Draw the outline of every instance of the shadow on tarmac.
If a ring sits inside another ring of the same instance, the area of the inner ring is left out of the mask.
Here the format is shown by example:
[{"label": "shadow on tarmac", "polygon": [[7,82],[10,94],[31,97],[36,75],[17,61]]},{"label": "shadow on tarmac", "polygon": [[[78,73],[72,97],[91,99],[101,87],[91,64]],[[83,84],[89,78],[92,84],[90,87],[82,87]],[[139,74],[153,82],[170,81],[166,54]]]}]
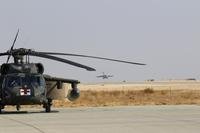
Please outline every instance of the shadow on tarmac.
[{"label": "shadow on tarmac", "polygon": [[[0,115],[14,114],[31,114],[44,113],[46,114],[48,112],[43,111],[2,111]],[[56,110],[52,110],[50,113],[49,111],[48,114],[51,113],[56,113],[60,112]]]}]

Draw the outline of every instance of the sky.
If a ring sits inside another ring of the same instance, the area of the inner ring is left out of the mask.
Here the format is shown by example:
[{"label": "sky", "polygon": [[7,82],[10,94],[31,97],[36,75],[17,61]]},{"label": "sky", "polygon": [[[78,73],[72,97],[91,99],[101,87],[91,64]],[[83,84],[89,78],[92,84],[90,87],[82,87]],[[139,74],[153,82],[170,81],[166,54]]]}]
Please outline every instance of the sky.
[{"label": "sky", "polygon": [[[104,72],[115,76],[107,81],[117,82],[126,81],[131,82],[152,79],[158,80],[179,79],[193,78],[200,79],[200,63],[199,59],[200,55],[200,15],[199,0],[72,0],[6,0],[0,0],[0,52],[6,52],[11,46],[18,28],[20,29],[19,37],[14,48],[21,48],[21,47],[33,49],[37,51],[44,51],[61,52],[99,56],[144,63],[148,65],[141,66],[104,61],[99,60],[64,56],[64,58],[74,61],[96,68],[97,72],[90,72],[82,69],[58,62],[39,58],[31,58],[33,62],[42,62],[45,67],[45,73],[54,76],[72,79],[77,79],[83,82],[100,82],[104,81],[95,77]],[[0,57],[0,63],[5,63],[7,57]]]}]

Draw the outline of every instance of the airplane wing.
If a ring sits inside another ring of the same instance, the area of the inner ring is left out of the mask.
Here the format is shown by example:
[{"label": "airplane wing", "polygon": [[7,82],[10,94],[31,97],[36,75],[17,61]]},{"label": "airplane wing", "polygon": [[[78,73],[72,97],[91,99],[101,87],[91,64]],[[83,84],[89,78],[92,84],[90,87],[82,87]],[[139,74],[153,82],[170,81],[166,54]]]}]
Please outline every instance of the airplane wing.
[{"label": "airplane wing", "polygon": [[95,76],[98,78],[105,77],[102,75],[98,76]]}]

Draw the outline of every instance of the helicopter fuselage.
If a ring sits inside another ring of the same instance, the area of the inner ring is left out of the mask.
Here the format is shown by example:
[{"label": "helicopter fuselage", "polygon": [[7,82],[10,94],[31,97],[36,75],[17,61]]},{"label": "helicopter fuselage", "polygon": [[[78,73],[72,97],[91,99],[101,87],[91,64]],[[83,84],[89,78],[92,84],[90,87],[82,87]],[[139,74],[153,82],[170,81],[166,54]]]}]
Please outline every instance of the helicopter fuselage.
[{"label": "helicopter fuselage", "polygon": [[39,63],[7,63],[1,65],[0,84],[0,111],[7,105],[16,105],[18,111],[21,104],[22,105],[32,105],[39,104],[39,105],[43,104],[43,105],[47,110],[48,113],[50,110],[51,102],[52,100],[47,98],[47,92],[46,83],[43,74],[42,74],[44,70],[43,65]]},{"label": "helicopter fuselage", "polygon": [[80,96],[79,91],[77,87],[78,82],[80,81],[70,79],[66,79],[53,77],[46,75],[43,74],[44,70],[43,65],[40,63],[7,63],[1,65],[0,78],[0,114],[2,109],[7,105],[16,105],[18,111],[20,107],[20,105],[43,105],[43,106],[46,110],[46,112],[50,112],[51,110],[52,101],[53,99],[49,93],[50,93],[53,88],[47,88],[49,83],[52,82],[57,86],[57,89],[62,89],[62,84],[65,83],[70,83],[72,87],[72,91],[71,89],[66,97],[71,101],[75,100]]},{"label": "helicopter fuselage", "polygon": [[1,104],[4,105],[21,105],[38,104],[42,104],[47,103],[46,92],[46,88],[45,81],[42,75],[40,74],[21,73],[12,73],[14,74],[9,74],[1,76],[1,85],[0,92]]}]

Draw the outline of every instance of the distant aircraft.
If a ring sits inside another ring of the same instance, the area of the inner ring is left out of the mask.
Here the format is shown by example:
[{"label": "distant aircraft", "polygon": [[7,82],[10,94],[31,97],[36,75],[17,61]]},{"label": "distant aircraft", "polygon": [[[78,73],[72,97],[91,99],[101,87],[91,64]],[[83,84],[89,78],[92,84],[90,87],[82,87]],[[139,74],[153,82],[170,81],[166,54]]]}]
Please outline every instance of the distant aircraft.
[{"label": "distant aircraft", "polygon": [[108,75],[103,72],[103,74],[96,77],[98,78],[107,79],[111,77],[113,77],[113,75]]}]

